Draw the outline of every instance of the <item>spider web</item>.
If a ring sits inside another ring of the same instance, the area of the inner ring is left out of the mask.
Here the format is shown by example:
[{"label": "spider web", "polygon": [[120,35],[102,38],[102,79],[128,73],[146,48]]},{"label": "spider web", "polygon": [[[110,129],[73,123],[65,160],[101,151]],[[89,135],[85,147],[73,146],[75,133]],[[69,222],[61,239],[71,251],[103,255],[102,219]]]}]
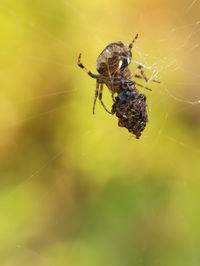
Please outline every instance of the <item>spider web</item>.
[{"label": "spider web", "polygon": [[[68,37],[57,34],[41,25],[37,19],[41,18],[54,20],[54,16],[43,11],[35,11],[33,18],[27,17],[20,19],[18,9],[5,4],[0,6],[0,10],[16,22],[17,33],[33,34],[36,30],[39,39],[48,39],[53,42],[52,50],[62,51],[61,53],[57,52],[52,57],[46,54],[25,52],[24,58],[34,67],[39,61],[43,67],[49,64],[54,71],[57,67],[61,73],[71,73],[71,77],[66,81],[72,85],[59,84],[55,91],[47,90],[42,95],[40,91],[26,92],[24,97],[20,92],[10,97],[11,103],[7,102],[4,106],[11,111],[10,104],[16,105],[20,108],[17,114],[12,113],[12,117],[2,122],[2,132],[5,136],[9,131],[15,134],[28,122],[42,124],[49,116],[64,112],[77,116],[81,110],[80,105],[85,105],[84,101],[88,101],[84,111],[84,116],[92,107],[92,97],[94,93],[92,89],[87,89],[88,85],[95,87],[94,81],[87,81],[88,77],[77,68],[76,61],[80,51],[83,55],[83,64],[94,72],[95,61],[101,50],[109,43],[118,40],[129,43],[137,31],[140,35],[133,48],[133,59],[131,67],[133,71],[139,63],[145,67],[145,74],[152,79],[161,80],[161,85],[155,85],[149,82],[148,87],[153,87],[153,93],[141,91],[147,95],[150,121],[152,117],[159,116],[161,122],[155,122],[144,136],[144,148],[148,140],[154,137],[153,147],[157,148],[165,140],[180,148],[185,150],[188,155],[199,154],[200,150],[200,142],[191,140],[187,132],[180,132],[178,126],[171,132],[165,126],[174,119],[174,112],[182,118],[186,115],[193,117],[200,109],[199,79],[200,75],[198,66],[200,50],[199,42],[200,24],[200,18],[192,16],[194,8],[199,8],[199,0],[190,1],[185,4],[184,10],[172,25],[146,35],[144,23],[148,1],[142,1],[135,23],[134,32],[130,32],[130,26],[123,30],[127,23],[122,24],[120,31],[118,27],[113,31],[111,27],[106,28],[99,23],[92,24],[95,15],[89,17],[86,4],[85,8],[80,2],[63,1],[59,2],[65,12],[71,14],[72,18],[67,26],[65,18],[55,16],[55,20],[67,27],[75,29],[76,35]],[[96,133],[99,141],[103,141],[106,136],[112,133],[113,128],[105,128],[110,122],[117,123],[115,117],[107,118],[101,109],[97,108],[97,112],[102,112],[94,118],[89,114],[89,122],[85,122],[86,126],[79,125],[79,135],[73,130],[69,132],[67,138],[72,141],[72,146],[63,148],[62,140],[64,133],[57,133],[61,136],[60,143],[56,142],[49,156],[47,148],[46,156],[33,163],[29,169],[22,170],[23,174],[15,184],[16,190],[10,190],[3,195],[3,207],[14,197],[17,190],[22,191],[29,187],[29,183],[41,182],[43,175],[48,175],[52,165],[57,161],[61,164],[60,171],[59,187],[66,183],[65,177],[71,170],[63,166],[65,160],[71,160],[72,168],[78,169],[82,166],[75,166],[73,156],[79,155],[78,160],[86,157],[91,150],[95,151],[95,146],[90,147],[87,142],[84,146],[78,139],[80,135],[88,136],[87,141]],[[94,126],[90,126],[91,121],[105,118],[106,122],[99,137],[94,127],[99,123],[95,122]],[[42,191],[44,200],[48,200],[54,188],[50,186]],[[40,251],[28,248],[30,252],[36,254],[43,260],[49,262],[45,255],[40,255]],[[68,149],[73,149],[73,143],[83,146],[79,151],[70,154]],[[27,245],[15,241],[17,249],[27,250]],[[30,115],[28,105],[37,106],[36,113]],[[117,13],[111,10],[105,14],[117,20]],[[50,103],[45,110],[40,106],[44,100]],[[104,87],[105,100],[107,104],[111,103]],[[77,126],[73,122],[68,121],[68,127]],[[90,40],[79,41],[85,36],[90,36]],[[7,142],[13,144],[10,140],[13,136],[9,134]],[[92,50],[86,45],[90,43],[94,44]],[[0,53],[6,57],[6,49]],[[123,137],[129,139],[128,135],[123,132]],[[9,93],[13,93],[15,88],[11,88]],[[84,100],[76,100],[82,96]],[[132,137],[129,143],[135,141]],[[81,119],[76,118],[80,124]],[[73,33],[69,28],[68,33]],[[194,112],[191,106],[195,106]],[[60,122],[65,121],[61,117]],[[62,98],[70,100],[63,101]],[[50,106],[53,101],[53,107]]]}]

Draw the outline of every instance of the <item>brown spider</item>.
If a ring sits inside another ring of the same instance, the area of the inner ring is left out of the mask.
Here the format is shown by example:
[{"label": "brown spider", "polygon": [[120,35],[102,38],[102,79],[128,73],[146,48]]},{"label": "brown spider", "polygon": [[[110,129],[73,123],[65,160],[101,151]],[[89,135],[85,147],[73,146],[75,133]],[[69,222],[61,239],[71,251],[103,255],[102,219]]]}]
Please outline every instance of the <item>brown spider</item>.
[{"label": "brown spider", "polygon": [[[97,59],[96,64],[96,68],[99,74],[94,74],[84,66],[81,62],[81,54],[79,55],[78,60],[78,66],[82,68],[87,74],[96,80],[96,84],[95,97],[93,105],[93,115],[95,112],[95,106],[97,98],[98,97],[101,103],[104,108],[108,113],[112,114],[112,112],[108,111],[102,100],[103,85],[105,84],[111,92],[113,101],[115,102],[114,95],[115,93],[119,94],[123,89],[121,85],[121,79],[129,80],[133,77],[143,79],[147,82],[149,81],[144,72],[144,67],[141,65],[138,66],[132,74],[129,68],[129,64],[131,63],[132,55],[131,49],[132,49],[134,43],[138,37],[138,33],[129,45],[127,45],[121,42],[115,42],[108,45],[101,53]],[[150,90],[152,90],[138,83],[134,82],[134,84],[140,87]],[[160,81],[152,80],[151,81],[159,83]],[[140,75],[136,74],[140,71]]]}]

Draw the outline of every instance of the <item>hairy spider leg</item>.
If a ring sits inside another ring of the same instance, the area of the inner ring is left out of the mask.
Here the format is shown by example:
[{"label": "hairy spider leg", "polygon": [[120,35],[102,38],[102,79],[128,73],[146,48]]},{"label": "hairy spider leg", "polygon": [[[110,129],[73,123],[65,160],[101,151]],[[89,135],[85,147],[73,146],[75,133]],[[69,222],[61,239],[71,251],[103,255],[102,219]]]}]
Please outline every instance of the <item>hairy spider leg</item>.
[{"label": "hairy spider leg", "polygon": [[95,114],[95,108],[96,102],[99,92],[99,82],[97,81],[96,83],[95,96],[93,104],[93,114]]},{"label": "hairy spider leg", "polygon": [[148,90],[151,91],[153,90],[147,87],[137,83],[134,81],[134,84],[138,86]]},{"label": "hairy spider leg", "polygon": [[102,82],[100,85],[99,95],[98,96],[99,100],[106,111],[110,114],[112,113],[109,111],[108,110],[104,104],[102,100],[103,86]]},{"label": "hairy spider leg", "polygon": [[[98,95],[99,97],[99,99],[102,105],[107,112],[111,114],[111,112],[107,109],[102,101],[103,84],[101,82],[101,86],[99,91],[99,83],[98,79],[96,83],[95,96],[93,104],[93,114],[95,114],[95,107]],[[87,74],[93,78],[97,79],[101,77],[101,75],[94,74],[83,65],[80,60],[81,58],[81,53],[78,58],[78,63],[77,61],[78,66],[84,70]]]},{"label": "hairy spider leg", "polygon": [[[143,79],[147,82],[151,81],[153,82],[160,83],[160,81],[149,79],[147,78],[144,72],[144,67],[141,65],[139,65],[131,75],[131,77],[135,77],[141,79]],[[137,72],[139,71],[141,75],[137,75]]]},{"label": "hairy spider leg", "polygon": [[114,103],[115,101],[114,92],[113,94],[112,92],[112,99]]},{"label": "hairy spider leg", "polygon": [[136,34],[136,35],[130,44],[129,43],[129,48],[132,49],[134,43],[137,39],[138,38],[138,34]]},{"label": "hairy spider leg", "polygon": [[95,78],[96,78],[96,79],[100,77],[100,75],[94,74],[83,65],[80,60],[81,58],[81,54],[79,54],[78,61],[77,63],[79,67],[83,69],[90,77]]}]

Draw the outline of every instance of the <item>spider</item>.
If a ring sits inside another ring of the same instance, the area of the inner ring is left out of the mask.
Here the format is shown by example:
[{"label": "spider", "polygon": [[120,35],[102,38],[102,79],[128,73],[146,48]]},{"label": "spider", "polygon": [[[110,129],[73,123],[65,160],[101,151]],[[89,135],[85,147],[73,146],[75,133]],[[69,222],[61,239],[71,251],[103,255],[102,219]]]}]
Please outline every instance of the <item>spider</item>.
[{"label": "spider", "polygon": [[[112,43],[105,47],[105,48],[98,57],[96,63],[96,68],[99,74],[94,74],[84,66],[81,62],[81,54],[79,55],[78,60],[78,66],[84,70],[88,75],[96,80],[96,85],[95,96],[93,104],[93,115],[95,112],[95,107],[97,99],[98,98],[104,108],[108,113],[112,114],[112,112],[108,111],[102,100],[103,86],[105,84],[111,92],[113,101],[115,102],[114,95],[115,93],[119,94],[123,88],[121,88],[121,82],[122,78],[129,80],[133,77],[143,79],[147,82],[150,81],[146,76],[144,72],[144,67],[141,65],[139,65],[132,74],[128,66],[131,62],[132,57],[132,53],[131,51],[134,43],[138,37],[138,33],[129,45],[127,45],[120,41]],[[145,86],[134,82],[135,85],[146,89],[151,90]],[[150,80],[154,82],[160,83],[159,81],[155,80]]]}]

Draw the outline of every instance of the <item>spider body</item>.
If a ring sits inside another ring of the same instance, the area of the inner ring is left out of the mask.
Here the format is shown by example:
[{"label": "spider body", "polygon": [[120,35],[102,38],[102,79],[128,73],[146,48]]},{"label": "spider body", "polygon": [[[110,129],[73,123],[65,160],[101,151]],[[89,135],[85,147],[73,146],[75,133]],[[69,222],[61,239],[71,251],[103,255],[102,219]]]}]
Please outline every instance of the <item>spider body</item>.
[{"label": "spider body", "polygon": [[[112,43],[105,47],[105,48],[98,57],[96,63],[96,68],[99,74],[94,74],[89,70],[83,66],[83,65],[80,61],[81,57],[80,53],[78,60],[78,66],[84,70],[87,74],[96,80],[96,84],[95,97],[93,105],[93,113],[94,115],[97,97],[106,111],[111,114],[117,113],[115,114],[119,119],[119,125],[127,128],[131,132],[136,135],[136,138],[140,138],[141,132],[145,127],[146,123],[148,120],[146,110],[146,97],[137,90],[135,86],[136,85],[144,88],[150,90],[152,90],[131,80],[132,77],[143,79],[147,82],[149,81],[144,72],[142,64],[141,66],[140,64],[132,74],[129,68],[132,58],[132,54],[131,49],[138,36],[138,33],[131,43],[127,45],[121,42],[116,42]],[[106,108],[102,100],[103,85],[105,84],[111,92],[114,104],[111,112]],[[126,89],[129,93],[129,96],[124,103],[122,99],[125,97],[125,93]],[[114,98],[114,93],[118,93],[118,97]],[[152,81],[160,83],[159,81],[151,80]],[[140,71],[140,75],[136,74]]]},{"label": "spider body", "polygon": [[126,78],[127,79],[131,77],[131,74],[129,69],[128,66],[130,63],[132,58],[132,54],[130,49],[129,46],[121,42],[116,42],[109,44],[101,53],[97,59],[96,64],[96,68],[99,73],[103,76],[103,81],[110,91],[112,95],[115,93],[119,93],[120,89],[120,81],[122,77]]},{"label": "spider body", "polygon": [[104,76],[108,76],[107,77],[115,75],[121,71],[123,71],[130,63],[132,58],[132,54],[130,48],[125,44],[121,42],[116,42],[108,45],[101,53],[97,59],[96,64],[96,68],[98,72]]}]

